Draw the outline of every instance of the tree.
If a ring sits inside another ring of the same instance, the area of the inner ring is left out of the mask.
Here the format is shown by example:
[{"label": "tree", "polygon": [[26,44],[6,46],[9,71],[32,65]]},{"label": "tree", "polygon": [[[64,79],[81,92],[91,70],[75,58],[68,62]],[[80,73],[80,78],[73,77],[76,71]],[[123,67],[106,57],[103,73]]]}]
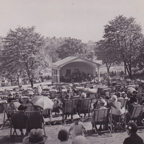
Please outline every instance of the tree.
[{"label": "tree", "polygon": [[67,38],[66,40],[65,38],[64,44],[63,44],[59,47],[58,48],[56,51],[58,53],[58,57],[61,59],[65,58],[69,56],[80,54],[83,54],[84,53],[83,44],[81,41],[81,40],[76,39],[72,38]]},{"label": "tree", "polygon": [[110,72],[110,68],[112,65],[113,64],[116,62],[117,62],[118,58],[116,56],[116,51],[114,46],[110,44],[107,40],[101,40],[97,42],[97,47],[95,48],[95,52],[98,60],[102,60],[103,64],[106,64],[107,71],[108,73]]},{"label": "tree", "polygon": [[104,31],[104,35],[103,37],[108,40],[108,42],[112,45],[114,45],[117,51],[117,55],[124,63],[126,69],[128,73],[130,78],[132,78],[132,69],[134,66],[134,62],[138,56],[141,48],[141,43],[143,39],[142,30],[140,25],[136,23],[135,19],[133,17],[127,18],[121,15],[112,20],[108,22],[110,23],[106,25]]},{"label": "tree", "polygon": [[55,51],[64,43],[64,39],[60,38],[54,38],[56,37],[51,38],[47,37],[45,40],[45,48],[44,49],[46,57],[47,57],[52,60],[50,61],[52,62],[56,62],[58,59],[58,53]]},{"label": "tree", "polygon": [[6,72],[7,75],[15,75],[20,76],[20,74],[24,71],[26,71],[28,77],[32,87],[33,87],[33,82],[35,77],[37,77],[36,72],[41,66],[45,66],[46,62],[45,63],[44,58],[42,53],[42,49],[44,46],[44,37],[40,35],[41,34],[35,32],[35,27],[30,27],[26,28],[22,27],[19,27],[14,30],[10,30],[6,37],[4,39],[4,49],[2,52],[2,62],[1,69]]}]

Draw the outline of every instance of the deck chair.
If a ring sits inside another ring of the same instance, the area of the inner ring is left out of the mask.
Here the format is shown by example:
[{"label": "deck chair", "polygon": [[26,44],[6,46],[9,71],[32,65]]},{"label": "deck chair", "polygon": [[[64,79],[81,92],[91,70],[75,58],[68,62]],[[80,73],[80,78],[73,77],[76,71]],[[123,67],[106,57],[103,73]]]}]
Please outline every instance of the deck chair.
[{"label": "deck chair", "polygon": [[73,111],[75,115],[77,112],[77,106],[79,99],[72,99],[73,103]]},{"label": "deck chair", "polygon": [[111,108],[111,112],[112,126],[112,131],[115,132],[116,130],[120,131],[122,131],[120,130],[125,131],[126,121],[126,113],[125,112],[121,113],[120,110],[114,109],[116,108]]},{"label": "deck chair", "polygon": [[29,133],[31,129],[36,129],[40,128],[44,130],[44,134],[46,134],[45,130],[44,121],[42,114],[40,111],[33,111],[31,112],[26,112],[27,120],[27,133]]},{"label": "deck chair", "polygon": [[140,105],[140,106],[133,107],[133,108],[129,114],[130,116],[129,121],[133,121],[138,124],[136,125],[139,125],[139,121],[140,123],[142,119],[143,109],[144,105]]},{"label": "deck chair", "polygon": [[86,115],[87,112],[89,117],[90,116],[90,112],[92,99],[88,98],[84,99],[81,99],[80,109],[78,111],[79,115],[82,113],[84,113],[84,118]]},{"label": "deck chair", "polygon": [[[71,115],[71,120],[73,120],[73,113],[74,115],[73,106],[73,101],[68,99],[66,99],[64,100],[63,109],[63,113],[62,120],[68,119],[67,118],[67,116]],[[64,117],[65,115],[65,119]]]},{"label": "deck chair", "polygon": [[2,103],[0,103],[0,113],[3,113],[4,111],[4,107]]},{"label": "deck chair", "polygon": [[112,129],[111,124],[111,118],[109,113],[110,111],[110,109],[106,108],[104,109],[94,109],[94,115],[93,120],[95,131],[97,134],[98,132],[97,125],[103,125],[106,127],[102,130],[99,131],[101,132],[109,132],[112,137],[111,132]]},{"label": "deck chair", "polygon": [[[18,135],[17,131],[15,130],[19,129],[21,131],[21,135],[23,135],[22,129],[26,129],[26,116],[24,112],[18,111],[16,111],[11,114],[11,118],[10,123],[11,121],[10,126],[10,137],[16,135]],[[14,132],[13,130],[14,128]]]},{"label": "deck chair", "polygon": [[0,128],[1,129],[3,129],[6,125],[7,122],[10,122],[11,115],[14,111],[15,110],[11,110],[9,103],[2,103],[4,110],[3,123],[1,127]]},{"label": "deck chair", "polygon": [[50,109],[46,109],[42,111],[42,114],[44,118],[49,118],[51,124],[52,112],[52,110]]}]

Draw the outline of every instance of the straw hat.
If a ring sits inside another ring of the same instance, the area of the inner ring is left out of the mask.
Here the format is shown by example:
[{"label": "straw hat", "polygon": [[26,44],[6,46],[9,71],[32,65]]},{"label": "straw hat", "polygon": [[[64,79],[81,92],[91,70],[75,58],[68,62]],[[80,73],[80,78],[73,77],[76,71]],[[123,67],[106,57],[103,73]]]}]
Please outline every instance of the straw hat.
[{"label": "straw hat", "polygon": [[28,136],[23,139],[23,144],[40,144],[44,143],[47,139],[47,136],[43,135],[43,130],[41,129],[32,129],[30,132],[29,136]]}]

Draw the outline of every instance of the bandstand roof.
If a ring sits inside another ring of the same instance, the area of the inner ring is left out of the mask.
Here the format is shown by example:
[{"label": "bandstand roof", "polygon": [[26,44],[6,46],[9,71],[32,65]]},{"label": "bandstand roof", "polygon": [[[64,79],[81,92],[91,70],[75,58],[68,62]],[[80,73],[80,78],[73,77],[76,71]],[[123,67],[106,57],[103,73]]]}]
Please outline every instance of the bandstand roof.
[{"label": "bandstand roof", "polygon": [[74,62],[82,62],[87,63],[94,66],[99,66],[102,64],[99,62],[95,62],[82,58],[74,56],[71,56],[67,57],[61,60],[54,63],[53,64],[52,68],[54,69],[58,69],[62,67],[67,64]]}]

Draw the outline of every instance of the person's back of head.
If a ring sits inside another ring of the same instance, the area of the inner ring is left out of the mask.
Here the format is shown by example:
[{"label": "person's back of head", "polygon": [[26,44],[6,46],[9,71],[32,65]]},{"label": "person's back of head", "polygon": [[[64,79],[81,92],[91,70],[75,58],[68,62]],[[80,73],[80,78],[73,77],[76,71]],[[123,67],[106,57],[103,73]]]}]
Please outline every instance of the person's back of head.
[{"label": "person's back of head", "polygon": [[69,135],[67,131],[65,129],[61,129],[58,134],[58,139],[61,141],[67,141],[69,137]]}]

